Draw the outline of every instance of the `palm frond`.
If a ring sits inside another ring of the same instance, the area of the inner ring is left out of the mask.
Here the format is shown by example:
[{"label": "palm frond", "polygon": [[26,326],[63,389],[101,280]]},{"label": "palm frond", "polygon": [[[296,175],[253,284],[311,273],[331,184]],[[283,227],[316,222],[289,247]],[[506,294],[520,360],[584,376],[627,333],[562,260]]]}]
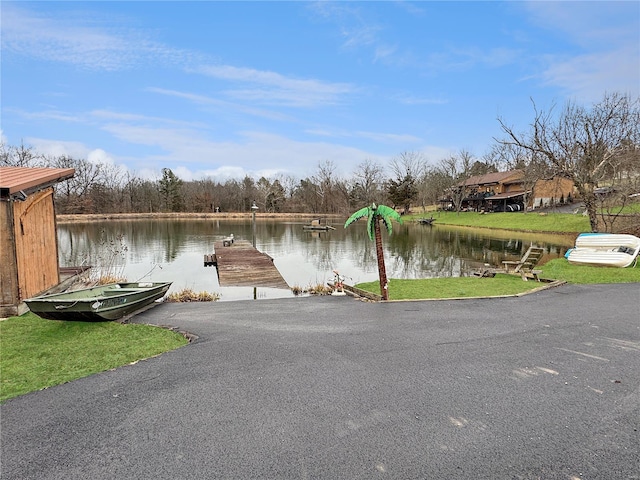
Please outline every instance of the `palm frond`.
[{"label": "palm frond", "polygon": [[392,225],[392,220],[395,220],[402,224],[402,219],[395,209],[384,205],[379,205],[376,212],[382,221],[388,233],[391,235],[393,230]]},{"label": "palm frond", "polygon": [[374,240],[375,232],[375,222],[377,221],[377,217],[375,213],[373,213],[368,217],[367,226],[367,232],[370,239],[372,241]]},{"label": "palm frond", "polygon": [[344,226],[345,228],[354,222],[364,217],[368,217],[367,226],[367,231],[369,238],[374,241],[375,223],[378,219],[381,219],[390,235],[392,232],[392,220],[395,220],[402,224],[402,218],[393,208],[383,205],[376,205],[375,203],[370,206],[365,207],[357,211],[348,218]]},{"label": "palm frond", "polygon": [[361,209],[352,214],[347,220],[344,225],[345,228],[349,226],[352,223],[364,217],[371,217],[371,207],[368,206]]},{"label": "palm frond", "polygon": [[396,210],[390,207],[383,205],[379,205],[377,208],[377,212],[380,216],[395,220],[399,222],[400,223],[402,223],[402,219],[400,215]]}]

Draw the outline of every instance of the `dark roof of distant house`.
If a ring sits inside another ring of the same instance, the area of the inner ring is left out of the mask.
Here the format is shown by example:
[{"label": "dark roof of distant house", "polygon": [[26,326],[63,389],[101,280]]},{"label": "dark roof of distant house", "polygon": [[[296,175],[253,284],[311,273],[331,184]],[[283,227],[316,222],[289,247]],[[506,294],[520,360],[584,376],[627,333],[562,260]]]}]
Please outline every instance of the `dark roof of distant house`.
[{"label": "dark roof of distant house", "polygon": [[462,182],[458,185],[463,186],[483,185],[505,183],[505,181],[514,177],[519,177],[523,174],[521,170],[510,170],[512,171],[500,172],[495,172],[477,176],[473,176]]},{"label": "dark roof of distant house", "polygon": [[516,191],[512,192],[507,192],[494,195],[487,197],[486,196],[486,200],[496,200],[507,199],[516,197],[524,195],[524,194],[528,192],[522,191]]},{"label": "dark roof of distant house", "polygon": [[22,192],[27,195],[73,177],[75,174],[75,169],[71,168],[55,168],[5,167],[0,167],[0,198],[9,198],[13,195]]}]

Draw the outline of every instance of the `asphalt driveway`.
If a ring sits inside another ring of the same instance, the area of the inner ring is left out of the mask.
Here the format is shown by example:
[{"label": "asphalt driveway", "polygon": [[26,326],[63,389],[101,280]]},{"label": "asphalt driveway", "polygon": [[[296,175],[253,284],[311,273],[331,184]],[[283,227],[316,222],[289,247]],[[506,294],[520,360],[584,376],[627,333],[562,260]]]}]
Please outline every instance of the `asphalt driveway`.
[{"label": "asphalt driveway", "polygon": [[163,304],[134,318],[136,322],[175,326],[199,336],[193,344],[158,357],[8,401],[1,407],[1,479],[389,479],[640,479],[640,285],[566,285],[519,298],[370,304],[343,296],[196,304]]}]

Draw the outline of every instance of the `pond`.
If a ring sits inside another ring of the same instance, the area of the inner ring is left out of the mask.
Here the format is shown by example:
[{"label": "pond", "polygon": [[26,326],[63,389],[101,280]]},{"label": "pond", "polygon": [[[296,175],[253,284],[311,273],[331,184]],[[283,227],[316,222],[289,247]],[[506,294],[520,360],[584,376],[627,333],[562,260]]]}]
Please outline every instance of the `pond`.
[{"label": "pond", "polygon": [[[153,220],[110,220],[101,222],[63,223],[57,225],[61,266],[95,265],[125,277],[130,281],[173,281],[171,292],[189,288],[197,292],[203,291],[219,293],[222,301],[259,298],[278,298],[294,296],[290,290],[246,287],[220,287],[215,267],[204,267],[204,255],[214,253],[214,242],[233,234],[235,238],[253,241],[253,224],[251,219],[208,219],[190,220],[157,219]],[[405,221],[402,225],[394,224],[392,236],[383,231],[383,243],[388,278],[419,278],[464,276],[486,263],[497,266],[504,260],[518,260],[532,243],[545,249],[544,261],[561,257],[573,244],[576,235],[548,235],[442,226],[430,226]],[[303,230],[304,221],[282,221],[258,218],[255,223],[255,242],[257,249],[272,257],[275,265],[290,287],[305,288],[332,281],[334,268],[341,273],[349,284],[377,280],[378,276],[374,242],[367,237],[365,220],[361,220],[344,229],[341,223],[334,223],[336,229],[325,232],[311,232]]]}]

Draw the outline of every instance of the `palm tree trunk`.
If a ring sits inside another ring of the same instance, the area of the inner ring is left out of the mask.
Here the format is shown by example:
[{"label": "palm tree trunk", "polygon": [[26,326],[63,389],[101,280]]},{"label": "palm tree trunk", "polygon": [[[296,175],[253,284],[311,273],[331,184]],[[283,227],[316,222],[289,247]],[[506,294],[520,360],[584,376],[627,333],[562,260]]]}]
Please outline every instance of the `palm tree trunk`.
[{"label": "palm tree trunk", "polygon": [[388,300],[388,284],[383,250],[382,246],[381,231],[378,218],[374,218],[374,230],[379,276],[381,296],[382,296],[383,300]]}]

